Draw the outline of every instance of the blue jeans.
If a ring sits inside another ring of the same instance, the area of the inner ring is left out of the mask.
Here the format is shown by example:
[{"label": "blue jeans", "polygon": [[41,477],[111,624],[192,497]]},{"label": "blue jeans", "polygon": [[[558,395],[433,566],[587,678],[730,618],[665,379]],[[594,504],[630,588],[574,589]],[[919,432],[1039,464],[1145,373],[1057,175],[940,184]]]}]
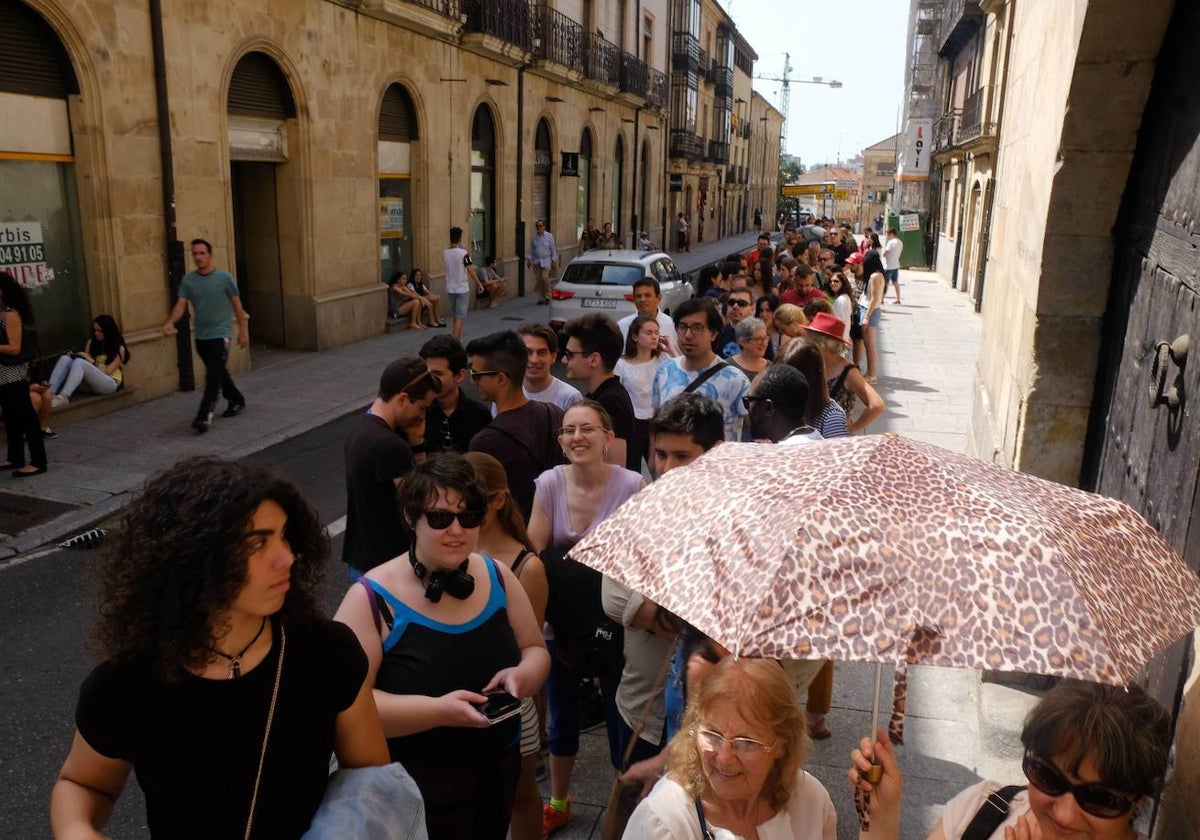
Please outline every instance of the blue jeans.
[{"label": "blue jeans", "polygon": [[[554,651],[554,641],[547,642],[551,657],[551,672],[545,685],[547,696],[547,705],[549,717],[548,748],[551,755],[562,757],[573,757],[578,754],[580,729],[579,688],[581,676],[559,660]],[[621,761],[619,727],[621,720],[615,701],[615,694],[621,678],[618,674],[599,677],[611,760],[614,767]]]}]

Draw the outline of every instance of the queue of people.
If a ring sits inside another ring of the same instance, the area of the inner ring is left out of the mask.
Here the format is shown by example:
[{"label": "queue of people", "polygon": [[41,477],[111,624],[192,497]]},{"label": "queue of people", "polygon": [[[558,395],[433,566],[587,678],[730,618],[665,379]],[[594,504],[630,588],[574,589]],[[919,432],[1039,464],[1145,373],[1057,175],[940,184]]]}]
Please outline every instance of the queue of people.
[{"label": "queue of people", "polygon": [[[314,512],[291,484],[254,467],[211,459],[190,459],[151,479],[106,553],[95,642],[104,659],[80,688],[75,735],[52,796],[51,821],[56,838],[99,837],[133,770],[145,794],[148,824],[154,837],[300,837],[325,809],[330,754],[347,771],[388,765],[411,781],[415,801],[384,803],[420,816],[406,835],[344,833],[340,836],[529,839],[548,837],[572,821],[571,779],[579,746],[581,684],[596,682],[602,698],[615,791],[634,789],[630,811],[613,810],[603,836],[644,840],[738,838],[834,840],[838,835],[833,796],[852,796],[869,827],[859,837],[898,838],[904,774],[882,729],[850,755],[847,792],[832,794],[803,767],[809,741],[827,737],[834,668],[738,657],[647,598],[573,561],[568,550],[656,477],[682,469],[726,440],[808,445],[862,431],[884,410],[883,400],[847,355],[854,338],[841,314],[858,309],[853,281],[828,261],[821,299],[785,304],[778,284],[755,299],[748,277],[733,268],[669,316],[672,340],[666,340],[654,282],[640,283],[645,304],[621,326],[598,314],[567,324],[565,342],[539,324],[461,342],[443,333],[382,371],[377,397],[352,428],[345,445],[347,498],[346,592],[332,620],[321,615],[316,594],[331,548]],[[1170,745],[1168,714],[1141,692],[1064,681],[1033,710],[1021,735],[1027,788],[982,781],[951,800],[930,840],[1135,837],[1130,820],[1138,804],[1161,789]],[[60,361],[49,383],[52,395],[119,372],[130,357],[111,318],[99,315],[81,357]],[[9,343],[18,346],[23,313],[0,279]],[[550,365],[560,358],[586,395],[551,376]],[[535,781],[545,748],[550,797],[543,803]],[[772,257],[749,260],[764,291]],[[817,271],[781,264],[785,277],[814,281]],[[463,391],[468,378],[492,409]]]}]

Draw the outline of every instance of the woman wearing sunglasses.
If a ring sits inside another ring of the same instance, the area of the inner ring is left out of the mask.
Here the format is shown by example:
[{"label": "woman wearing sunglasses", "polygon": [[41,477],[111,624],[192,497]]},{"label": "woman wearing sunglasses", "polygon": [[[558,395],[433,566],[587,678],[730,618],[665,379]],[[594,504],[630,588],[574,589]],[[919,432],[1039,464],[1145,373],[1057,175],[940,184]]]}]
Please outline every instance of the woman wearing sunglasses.
[{"label": "woman wearing sunglasses", "polygon": [[[1028,715],[1020,738],[1025,752],[1022,768],[1028,785],[1010,788],[989,780],[971,786],[950,801],[929,840],[960,840],[975,820],[985,820],[992,814],[990,840],[1031,840],[1069,837],[1084,840],[1145,840],[1131,825],[1137,808],[1146,798],[1158,796],[1165,777],[1171,743],[1169,713],[1137,686],[1127,688],[1066,680],[1050,691]],[[872,792],[870,808],[873,827],[878,816],[888,828],[898,823],[900,785],[897,772],[885,772],[885,781]],[[854,753],[849,779],[855,790],[864,793],[873,789],[861,780],[860,771],[867,771],[873,746],[865,741]],[[898,831],[887,831],[874,835],[880,840],[899,837]]]},{"label": "woman wearing sunglasses", "polygon": [[487,498],[470,463],[450,452],[418,465],[401,486],[398,504],[414,535],[409,551],[370,570],[346,595],[335,617],[353,629],[367,655],[369,673],[392,760],[401,762],[415,780],[424,798],[429,840],[470,837],[504,839],[507,833],[520,765],[520,719],[516,716],[488,719],[488,692],[503,691],[519,699],[534,695],[549,672],[549,658],[530,601],[518,579],[506,565],[474,552],[487,511]]}]

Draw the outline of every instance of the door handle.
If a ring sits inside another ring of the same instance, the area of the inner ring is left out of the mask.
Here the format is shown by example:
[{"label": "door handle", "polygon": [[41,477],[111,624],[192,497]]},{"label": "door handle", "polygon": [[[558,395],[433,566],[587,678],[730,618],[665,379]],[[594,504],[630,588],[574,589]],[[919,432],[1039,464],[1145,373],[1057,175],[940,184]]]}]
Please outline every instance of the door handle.
[{"label": "door handle", "polygon": [[[1167,404],[1173,410],[1182,404],[1182,375],[1187,359],[1189,347],[1189,334],[1184,334],[1177,337],[1173,342],[1159,341],[1155,343],[1154,356],[1150,372],[1149,397],[1151,409]],[[1171,362],[1180,369],[1172,386],[1167,388],[1167,377]]]}]

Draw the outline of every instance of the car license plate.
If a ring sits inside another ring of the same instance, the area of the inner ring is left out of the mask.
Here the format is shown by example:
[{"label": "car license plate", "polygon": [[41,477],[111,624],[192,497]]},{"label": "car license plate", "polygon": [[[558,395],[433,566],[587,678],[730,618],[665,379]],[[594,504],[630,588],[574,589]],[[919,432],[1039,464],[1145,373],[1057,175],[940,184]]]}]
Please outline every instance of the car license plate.
[{"label": "car license plate", "polygon": [[581,303],[582,308],[592,308],[615,309],[617,305],[617,300],[601,298],[584,298]]}]

